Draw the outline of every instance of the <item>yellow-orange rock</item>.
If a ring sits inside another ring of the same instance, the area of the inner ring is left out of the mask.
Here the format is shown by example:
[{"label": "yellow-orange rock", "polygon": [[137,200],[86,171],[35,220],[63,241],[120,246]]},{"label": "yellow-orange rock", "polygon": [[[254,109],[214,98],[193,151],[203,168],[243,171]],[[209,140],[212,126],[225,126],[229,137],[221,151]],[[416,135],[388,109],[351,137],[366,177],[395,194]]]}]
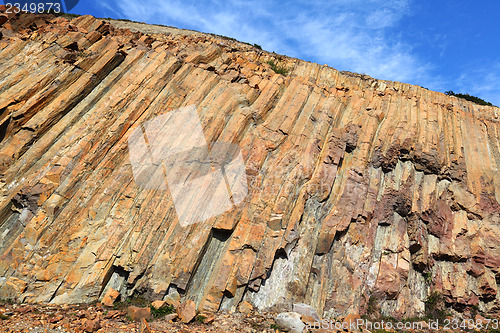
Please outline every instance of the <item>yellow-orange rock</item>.
[{"label": "yellow-orange rock", "polygon": [[196,307],[195,303],[191,300],[188,300],[184,302],[177,308],[177,314],[180,319],[183,323],[188,323],[192,320],[193,320],[196,314]]},{"label": "yellow-orange rock", "polygon": [[[500,109],[476,104],[408,84],[380,80],[262,51],[248,45],[210,35],[148,27],[148,33],[117,29],[109,22],[85,15],[69,20],[51,15],[20,14],[1,27],[0,47],[0,296],[31,302],[75,303],[96,301],[108,287],[121,291],[124,298],[139,292],[154,301],[175,293],[193,301],[198,311],[236,310],[242,300],[257,308],[289,311],[293,303],[308,303],[324,318],[337,318],[363,311],[372,295],[386,316],[421,316],[427,295],[437,290],[456,311],[476,309],[498,316],[500,271]],[[169,190],[143,189],[134,182],[127,143],[131,133],[153,118],[188,105],[196,105],[207,142],[225,141],[240,146],[248,177],[249,195],[234,209],[200,223],[181,228]],[[290,70],[287,76],[276,74],[268,63],[271,59]]]},{"label": "yellow-orange rock", "polygon": [[110,287],[104,296],[102,300],[102,304],[109,307],[113,306],[113,305],[120,295],[120,292],[117,291]]}]

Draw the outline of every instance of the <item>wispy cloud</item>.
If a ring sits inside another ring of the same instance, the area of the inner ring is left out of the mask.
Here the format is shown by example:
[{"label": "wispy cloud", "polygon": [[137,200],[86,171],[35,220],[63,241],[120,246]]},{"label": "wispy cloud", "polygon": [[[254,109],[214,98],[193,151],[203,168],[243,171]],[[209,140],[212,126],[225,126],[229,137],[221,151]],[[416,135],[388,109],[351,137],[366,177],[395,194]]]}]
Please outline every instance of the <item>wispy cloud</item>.
[{"label": "wispy cloud", "polygon": [[199,2],[168,0],[150,0],[146,6],[131,0],[123,0],[115,4],[124,15],[131,19],[166,24],[172,24],[193,29],[227,35],[245,41],[262,45],[265,49],[330,65],[339,69],[361,72],[380,78],[405,81],[420,75],[425,71],[426,64],[422,64],[411,54],[411,46],[399,41],[394,41],[386,39],[383,30],[398,23],[409,11],[409,0],[372,0],[364,1],[356,0],[324,1],[320,0],[275,2],[262,0],[242,1],[238,0]]},{"label": "wispy cloud", "polygon": [[[500,70],[479,74],[468,70],[459,81],[439,74],[437,66],[416,52],[413,40],[406,40],[398,34],[398,29],[405,21],[412,18],[412,9],[415,4],[414,0],[288,0],[282,1],[260,0],[218,0],[204,1],[182,0],[150,0],[146,3],[140,3],[135,0],[110,0],[107,4],[117,10],[121,17],[144,22],[170,25],[228,36],[242,41],[260,44],[264,49],[311,61],[329,65],[340,70],[345,70],[367,74],[375,78],[399,81],[422,85],[432,89],[444,91],[457,87],[458,82],[474,82],[473,89],[465,90],[472,93],[481,91],[481,97],[500,104],[498,92],[494,82],[499,82]],[[440,44],[445,48],[446,38],[441,38],[432,45]]]},{"label": "wispy cloud", "polygon": [[463,72],[456,81],[458,89],[462,92],[477,96],[495,105],[500,106],[500,61],[490,64],[476,64],[474,67],[470,65],[464,68]]}]

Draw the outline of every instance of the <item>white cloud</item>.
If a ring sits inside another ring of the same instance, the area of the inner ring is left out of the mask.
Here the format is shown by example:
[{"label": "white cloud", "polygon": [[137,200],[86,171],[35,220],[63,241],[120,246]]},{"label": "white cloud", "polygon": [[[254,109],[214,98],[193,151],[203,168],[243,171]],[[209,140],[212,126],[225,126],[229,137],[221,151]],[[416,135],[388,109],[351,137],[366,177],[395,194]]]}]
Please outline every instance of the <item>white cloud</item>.
[{"label": "white cloud", "polygon": [[376,78],[416,83],[434,80],[429,74],[431,67],[412,52],[412,46],[393,36],[389,38],[386,34],[386,30],[396,25],[409,15],[410,0],[312,0],[286,1],[248,0],[210,1],[150,0],[146,5],[130,0],[114,1],[113,6],[119,10],[123,16],[133,20],[170,25],[229,36],[245,42],[261,44],[264,49],[295,57],[329,65],[337,69],[365,73]]},{"label": "white cloud", "polygon": [[[267,50],[331,66],[337,69],[367,74],[375,78],[418,84],[438,91],[453,90],[478,96],[500,106],[500,62],[492,64],[478,63],[466,65],[459,78],[439,73],[444,70],[442,59],[449,44],[447,34],[436,31],[429,35],[422,31],[416,36],[417,40],[405,40],[396,29],[412,18],[412,13],[418,3],[413,0],[293,0],[276,1],[266,0],[213,0],[209,1],[179,0],[149,0],[146,4],[131,0],[112,0],[101,4],[118,10],[118,16],[144,22],[169,25],[228,36],[246,42],[259,44]],[[413,51],[418,42],[422,45],[431,45],[441,50],[440,61],[427,62],[423,57],[429,55]]]},{"label": "white cloud", "polygon": [[460,76],[456,81],[456,85],[459,90],[454,92],[467,93],[479,97],[495,105],[500,106],[500,62],[489,64],[478,64],[470,65],[465,68]]}]

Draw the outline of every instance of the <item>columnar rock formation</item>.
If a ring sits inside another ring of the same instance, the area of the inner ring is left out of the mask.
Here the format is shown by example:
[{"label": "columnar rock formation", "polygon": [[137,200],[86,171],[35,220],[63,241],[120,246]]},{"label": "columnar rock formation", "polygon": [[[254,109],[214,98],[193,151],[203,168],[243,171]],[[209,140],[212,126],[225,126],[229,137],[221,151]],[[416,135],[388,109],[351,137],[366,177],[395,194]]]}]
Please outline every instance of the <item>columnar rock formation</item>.
[{"label": "columnar rock formation", "polygon": [[[111,287],[127,298],[137,292],[156,300],[175,292],[195,302],[199,310],[234,309],[244,299],[260,309],[285,309],[295,302],[311,303],[322,315],[336,317],[366,310],[368,299],[377,301],[385,315],[412,316],[422,314],[426,297],[434,291],[442,294],[447,305],[460,312],[475,309],[498,315],[500,296],[500,138],[499,109],[475,104],[409,84],[384,81],[262,51],[251,46],[212,35],[173,33],[144,34],[115,28],[109,23],[89,16],[73,18],[21,14],[2,24],[0,44],[0,168],[1,178],[0,219],[0,296],[31,302],[77,303],[98,300]],[[168,190],[143,189],[134,182],[127,144],[129,133],[153,118],[189,104],[197,107],[207,142],[223,141],[239,144],[247,168],[249,194],[239,206],[208,220],[181,228]],[[268,63],[271,59],[290,70],[287,76],[276,74]]]}]

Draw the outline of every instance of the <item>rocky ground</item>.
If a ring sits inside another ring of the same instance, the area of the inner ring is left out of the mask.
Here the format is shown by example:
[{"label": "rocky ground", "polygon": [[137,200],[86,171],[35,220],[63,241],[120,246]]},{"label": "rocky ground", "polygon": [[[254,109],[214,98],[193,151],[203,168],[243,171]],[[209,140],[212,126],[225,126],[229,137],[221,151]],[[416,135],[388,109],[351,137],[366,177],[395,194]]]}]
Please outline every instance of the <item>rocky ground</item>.
[{"label": "rocky ground", "polygon": [[0,306],[1,319],[0,332],[111,332],[220,332],[275,332],[271,325],[275,324],[272,314],[240,313],[219,313],[212,316],[203,316],[199,315],[187,324],[182,322],[176,314],[163,316],[157,319],[139,320],[133,321],[128,314],[127,307],[106,307],[100,304],[86,305],[57,305],[9,304],[5,303]]},{"label": "rocky ground", "polygon": [[[189,304],[185,303],[179,306],[170,313],[164,311],[168,305],[163,301],[157,301],[150,304],[143,300],[135,299],[109,306],[99,303],[94,304],[64,305],[32,304],[18,304],[8,301],[0,301],[0,332],[12,333],[17,332],[44,333],[55,332],[138,332],[142,333],[165,332],[180,332],[184,333],[193,332],[235,332],[242,333],[265,332],[312,332],[316,333],[345,332],[379,333],[392,332],[484,332],[496,333],[500,330],[491,328],[487,329],[443,329],[441,324],[438,329],[429,326],[429,320],[412,321],[419,324],[422,329],[379,329],[369,330],[362,328],[358,330],[349,328],[347,323],[355,322],[362,319],[357,315],[351,315],[339,320],[347,325],[345,329],[327,329],[321,328],[324,322],[315,329],[308,329],[314,326],[311,316],[294,312],[277,314],[269,312],[258,312],[247,303],[243,303],[237,312],[222,312],[211,314],[200,314],[189,308]],[[374,323],[383,319],[369,319],[363,318]],[[473,321],[486,319],[478,316]],[[299,319],[299,325],[294,321]],[[302,326],[310,322],[309,326]],[[389,318],[384,318],[387,323]]]}]

